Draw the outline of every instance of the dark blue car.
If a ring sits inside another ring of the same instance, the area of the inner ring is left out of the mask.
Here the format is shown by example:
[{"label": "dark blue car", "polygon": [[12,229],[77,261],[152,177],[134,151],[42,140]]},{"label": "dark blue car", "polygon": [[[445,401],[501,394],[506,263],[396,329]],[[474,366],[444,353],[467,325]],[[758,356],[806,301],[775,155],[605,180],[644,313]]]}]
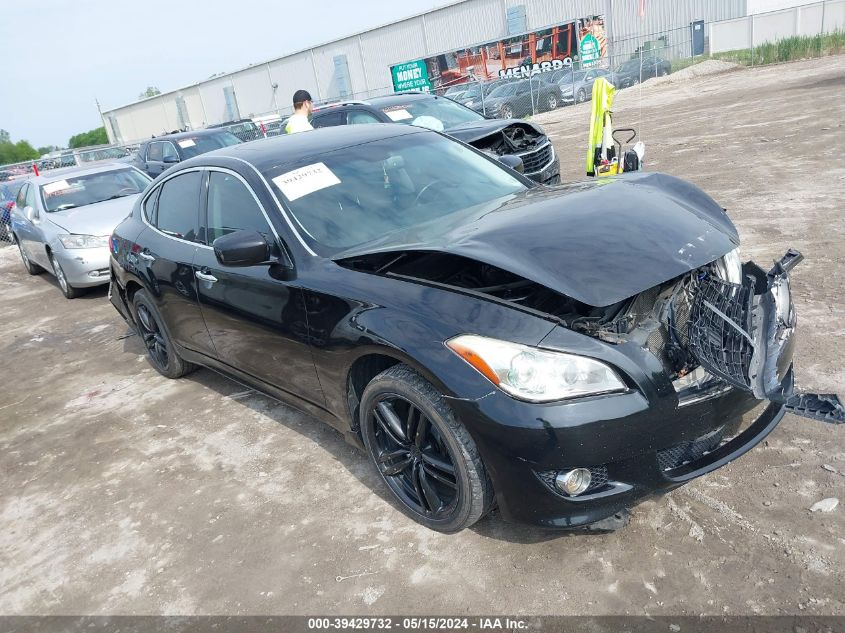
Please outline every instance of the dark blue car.
[{"label": "dark blue car", "polygon": [[0,241],[10,241],[10,221],[11,211],[17,195],[26,180],[22,178],[18,179],[0,182]]}]

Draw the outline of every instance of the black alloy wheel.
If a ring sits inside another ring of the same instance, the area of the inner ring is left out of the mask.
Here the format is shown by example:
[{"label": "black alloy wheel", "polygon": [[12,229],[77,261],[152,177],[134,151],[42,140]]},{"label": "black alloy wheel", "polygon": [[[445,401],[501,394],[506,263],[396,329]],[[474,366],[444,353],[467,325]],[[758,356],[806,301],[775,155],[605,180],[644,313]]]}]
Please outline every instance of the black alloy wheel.
[{"label": "black alloy wheel", "polygon": [[138,290],[133,297],[132,301],[135,312],[138,330],[153,367],[164,376],[170,378],[178,378],[195,369],[195,365],[183,360],[176,352],[166,330],[162,325],[160,316],[144,290]]},{"label": "black alloy wheel", "polygon": [[365,389],[361,403],[362,434],[368,451],[381,477],[400,504],[402,511],[427,527],[447,533],[456,532],[474,523],[488,511],[492,503],[492,487],[474,443],[466,429],[454,417],[444,399],[431,384],[406,365],[396,365],[381,373]]},{"label": "black alloy wheel", "polygon": [[547,107],[548,111],[556,109],[558,105],[558,101],[556,96],[554,93],[550,93],[547,98]]},{"label": "black alloy wheel", "polygon": [[576,100],[576,102],[581,103],[585,102],[587,99],[586,92],[584,88],[580,88],[577,93]]},{"label": "black alloy wheel", "polygon": [[511,106],[506,104],[507,105],[503,105],[500,111],[501,115],[501,118],[508,119],[513,118],[513,110]]}]

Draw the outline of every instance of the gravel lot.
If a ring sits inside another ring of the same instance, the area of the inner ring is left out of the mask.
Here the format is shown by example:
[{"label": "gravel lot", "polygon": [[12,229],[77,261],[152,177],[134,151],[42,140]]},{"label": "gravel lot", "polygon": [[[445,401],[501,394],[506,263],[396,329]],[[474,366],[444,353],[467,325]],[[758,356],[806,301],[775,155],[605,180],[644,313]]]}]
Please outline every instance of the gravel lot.
[{"label": "gravel lot", "polygon": [[[0,396],[0,614],[299,614],[312,613],[717,614],[845,614],[845,508],[811,514],[810,505],[826,497],[845,497],[845,429],[788,416],[768,440],[741,460],[663,498],[638,506],[628,529],[607,536],[567,535],[507,524],[494,514],[458,536],[445,536],[419,527],[391,506],[368,461],[327,426],[204,369],[175,382],[156,375],[102,290],[66,302],[52,277],[26,275],[14,248],[0,248],[3,386]],[[726,206],[741,230],[744,254],[765,265],[792,246],[807,257],[792,276],[801,332],[795,364],[801,386],[844,394],[845,198],[845,58],[838,57],[633,88],[617,96],[616,125],[638,127],[648,147],[647,168],[690,178]],[[586,143],[589,107],[582,104],[537,117],[555,139],[566,181],[581,177]]]}]

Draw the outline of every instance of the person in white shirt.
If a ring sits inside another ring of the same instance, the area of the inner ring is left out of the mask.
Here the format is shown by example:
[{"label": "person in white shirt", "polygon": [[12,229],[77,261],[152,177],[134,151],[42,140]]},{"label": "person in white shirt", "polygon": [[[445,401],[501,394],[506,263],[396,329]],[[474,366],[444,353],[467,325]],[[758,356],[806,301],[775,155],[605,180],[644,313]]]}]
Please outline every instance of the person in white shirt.
[{"label": "person in white shirt", "polygon": [[294,114],[289,118],[285,128],[285,133],[290,134],[312,130],[313,128],[308,118],[313,110],[312,97],[306,90],[297,90],[293,96]]}]

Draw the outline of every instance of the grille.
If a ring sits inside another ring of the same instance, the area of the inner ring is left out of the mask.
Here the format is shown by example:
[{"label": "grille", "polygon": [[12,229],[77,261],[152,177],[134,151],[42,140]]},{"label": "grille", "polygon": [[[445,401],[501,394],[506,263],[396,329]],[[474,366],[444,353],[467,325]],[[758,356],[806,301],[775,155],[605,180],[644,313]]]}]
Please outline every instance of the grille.
[{"label": "grille", "polygon": [[[597,491],[605,487],[608,483],[608,475],[606,466],[598,466],[588,468],[591,474],[591,481],[590,485],[582,495]],[[555,479],[560,470],[542,471],[535,474],[555,493],[562,496],[567,496],[555,486]]]},{"label": "grille", "polygon": [[[751,303],[753,299],[753,281],[749,279],[744,286],[733,284],[709,275],[697,284],[686,329],[690,350],[705,369],[734,385],[746,389],[750,388],[749,369],[754,350],[750,335],[751,327]],[[684,331],[676,330],[679,335]]]},{"label": "grille", "polygon": [[523,162],[524,169],[524,173],[527,174],[538,172],[552,160],[553,149],[551,143],[547,143],[546,145],[537,150],[519,155]]},{"label": "grille", "polygon": [[661,471],[668,471],[690,463],[695,462],[719,446],[723,438],[724,432],[721,428],[694,440],[681,443],[667,449],[658,451],[657,456],[658,465]]}]

